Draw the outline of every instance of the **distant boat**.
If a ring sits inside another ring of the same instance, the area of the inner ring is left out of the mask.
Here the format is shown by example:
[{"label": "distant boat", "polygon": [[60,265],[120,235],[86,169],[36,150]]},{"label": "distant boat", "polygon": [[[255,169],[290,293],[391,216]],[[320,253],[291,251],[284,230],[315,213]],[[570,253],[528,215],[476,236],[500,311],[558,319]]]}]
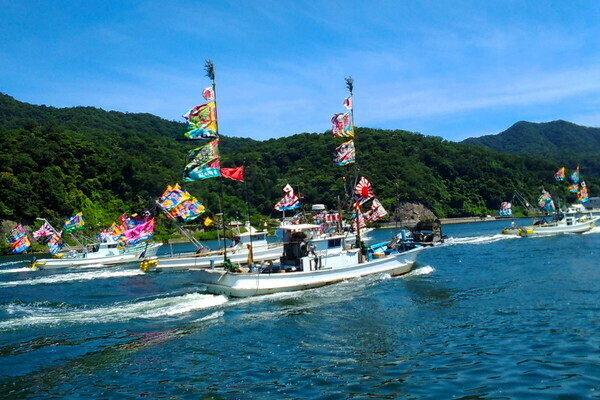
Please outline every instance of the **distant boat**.
[{"label": "distant boat", "polygon": [[62,257],[46,259],[34,259],[29,266],[33,269],[45,270],[65,268],[97,266],[100,267],[127,263],[135,261],[146,256],[154,255],[162,244],[160,243],[139,243],[135,245],[123,247],[121,244],[114,242],[100,243],[85,246],[84,250],[79,252],[73,250],[62,255]]},{"label": "distant boat", "polygon": [[522,236],[531,236],[552,235],[564,233],[584,233],[594,228],[598,220],[600,220],[600,216],[594,216],[586,210],[586,208],[580,204],[574,204],[563,212],[557,214],[553,221],[547,221],[543,219],[535,222],[531,225],[518,228],[518,234]]},{"label": "distant boat", "polygon": [[401,251],[384,243],[363,249],[346,246],[344,235],[321,236],[317,231],[318,225],[307,224],[280,226],[284,234],[284,247],[283,254],[278,263],[263,263],[259,268],[211,269],[193,269],[198,282],[207,286],[207,292],[235,297],[244,297],[281,292],[301,290],[323,286],[350,279],[368,275],[386,273],[393,276],[405,274],[410,271],[418,254],[425,247],[415,246],[408,250]]}]

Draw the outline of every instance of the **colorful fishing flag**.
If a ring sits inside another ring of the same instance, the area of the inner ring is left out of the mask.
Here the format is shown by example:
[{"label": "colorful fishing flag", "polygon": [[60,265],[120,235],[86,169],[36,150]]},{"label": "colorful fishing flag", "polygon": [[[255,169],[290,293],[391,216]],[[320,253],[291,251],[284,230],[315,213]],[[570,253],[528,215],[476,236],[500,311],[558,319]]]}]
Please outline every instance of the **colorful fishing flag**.
[{"label": "colorful fishing flag", "polygon": [[51,237],[54,233],[54,231],[51,225],[46,221],[45,221],[38,230],[34,231],[32,234],[35,240],[39,241],[47,239]]},{"label": "colorful fishing flag", "polygon": [[191,181],[217,177],[221,175],[220,168],[219,155],[218,148],[219,140],[217,139],[205,145],[194,149],[189,152],[186,159],[186,166],[184,170],[184,181]]},{"label": "colorful fishing flag", "polygon": [[11,250],[13,254],[18,254],[22,253],[26,251],[30,248],[31,245],[29,239],[27,235],[21,237],[11,244]]},{"label": "colorful fishing flag", "polygon": [[504,202],[501,203],[499,213],[500,216],[512,216],[512,204],[509,202],[504,201]]},{"label": "colorful fishing flag", "polygon": [[211,102],[215,100],[214,90],[212,86],[210,87],[208,87],[203,90],[202,93],[203,96],[206,101]]},{"label": "colorful fishing flag", "polygon": [[334,166],[342,166],[350,164],[355,162],[355,148],[353,140],[351,140],[343,143],[335,149],[333,162]]},{"label": "colorful fishing flag", "polygon": [[564,181],[565,179],[565,167],[560,167],[554,175],[555,180],[558,181]]},{"label": "colorful fishing flag", "polygon": [[207,216],[205,219],[203,224],[207,227],[211,225],[214,221],[214,220]]},{"label": "colorful fishing flag", "polygon": [[354,107],[353,106],[352,96],[348,96],[350,97],[345,98],[343,105],[346,109],[350,110]]},{"label": "colorful fishing flag", "polygon": [[216,108],[215,102],[209,102],[209,103],[193,107],[183,117],[187,120],[188,125],[184,134],[184,138],[191,139],[212,139],[218,137],[217,131]]},{"label": "colorful fishing flag", "polygon": [[12,244],[16,242],[23,237],[26,236],[26,232],[22,225],[19,222],[16,227],[11,230],[6,236],[7,241]]},{"label": "colorful fishing flag", "polygon": [[62,231],[53,234],[47,244],[49,252],[53,255],[57,254],[63,245],[64,244],[61,238],[62,234]]},{"label": "colorful fishing flag", "polygon": [[351,110],[350,112],[334,114],[331,120],[332,124],[332,130],[333,136],[340,137],[354,137],[354,133],[352,125],[351,116]]},{"label": "colorful fishing flag", "polygon": [[[191,196],[184,188],[183,190],[177,182],[174,187],[168,186],[167,190],[163,194],[158,201],[159,206],[168,211],[176,207],[180,203],[191,198]],[[122,223],[124,224],[126,220],[126,215],[125,219],[121,219]]]},{"label": "colorful fishing flag", "polygon": [[568,188],[571,193],[577,193],[579,190],[579,184],[577,183],[575,183],[571,185],[570,184],[569,188]]},{"label": "colorful fishing flag", "polygon": [[154,226],[154,218],[150,218],[148,221],[138,225],[132,229],[129,230],[123,233],[123,236],[127,244],[135,244],[141,241],[147,240],[152,238],[153,234]]},{"label": "colorful fishing flag", "polygon": [[189,201],[184,202],[183,205],[184,210],[180,215],[184,222],[188,222],[193,220],[205,212],[205,208],[203,204],[195,198],[194,198]]},{"label": "colorful fishing flag", "polygon": [[570,178],[573,183],[578,183],[580,178],[579,175],[579,166],[577,166],[576,170],[571,174]]},{"label": "colorful fishing flag", "polygon": [[542,193],[538,199],[538,205],[540,209],[544,211],[551,212],[555,210],[555,206],[551,196],[549,192],[542,190]]},{"label": "colorful fishing flag", "polygon": [[244,168],[245,167],[241,166],[240,167],[228,168],[221,168],[221,175],[222,177],[243,182],[244,180]]},{"label": "colorful fishing flag", "polygon": [[296,209],[300,207],[299,199],[294,193],[292,186],[287,184],[283,189],[284,193],[286,193],[282,199],[274,206],[277,211],[282,211]]},{"label": "colorful fishing flag", "polygon": [[65,231],[65,233],[71,233],[74,231],[84,229],[85,222],[83,216],[84,215],[80,212],[65,220],[63,223],[63,227]]},{"label": "colorful fishing flag", "polygon": [[207,163],[190,168],[193,165],[189,164],[184,171],[184,181],[188,182],[197,180],[201,180],[211,178],[218,177],[221,175],[220,168],[220,160],[217,158]]},{"label": "colorful fishing flag", "polygon": [[369,200],[375,197],[374,193],[373,193],[371,184],[365,177],[361,177],[354,190],[354,200],[355,198],[354,208],[357,208]]},{"label": "colorful fishing flag", "polygon": [[375,198],[372,203],[371,206],[370,210],[365,214],[365,217],[369,222],[373,222],[382,218],[386,215],[388,214],[388,213],[377,198]]},{"label": "colorful fishing flag", "polygon": [[583,203],[589,201],[587,186],[585,183],[585,181],[583,181],[582,180],[580,189],[577,195],[577,198],[578,202]]}]

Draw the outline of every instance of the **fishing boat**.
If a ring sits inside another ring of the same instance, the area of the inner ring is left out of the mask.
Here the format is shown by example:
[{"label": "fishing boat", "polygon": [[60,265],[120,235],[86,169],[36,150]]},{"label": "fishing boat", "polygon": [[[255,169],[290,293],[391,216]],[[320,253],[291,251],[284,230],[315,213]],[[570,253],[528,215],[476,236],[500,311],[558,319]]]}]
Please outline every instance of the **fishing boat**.
[{"label": "fishing boat", "polygon": [[580,204],[573,204],[565,211],[557,213],[552,220],[548,221],[542,218],[531,225],[519,228],[519,235],[524,236],[529,236],[552,235],[564,233],[584,233],[594,228],[598,220],[600,220],[600,216],[594,216],[590,213]]},{"label": "fishing boat", "polygon": [[386,274],[396,276],[408,273],[411,269],[418,254],[424,247],[416,245],[406,251],[398,248],[391,243],[383,243],[367,247],[356,248],[346,243],[344,235],[335,235],[324,237],[318,233],[318,225],[310,224],[281,226],[284,236],[283,254],[277,263],[265,262],[256,267],[244,268],[235,266],[221,269],[214,268],[192,269],[198,282],[206,285],[208,293],[221,294],[233,297],[244,297],[315,288],[346,280],[374,274]]},{"label": "fishing boat", "polygon": [[267,241],[267,231],[258,231],[247,223],[246,231],[233,236],[233,243],[224,250],[211,250],[206,248],[202,248],[195,254],[180,255],[161,257],[147,257],[140,262],[140,269],[145,272],[185,271],[191,268],[196,268],[217,267],[222,266],[226,259],[230,262],[238,264],[250,264],[254,262],[263,262],[271,260],[276,260],[281,256],[283,248],[283,244],[279,242],[271,243]]},{"label": "fishing boat", "polygon": [[91,244],[84,247],[83,251],[78,251],[72,250],[66,253],[58,253],[59,257],[47,259],[34,259],[30,264],[31,269],[44,270],[79,267],[101,267],[127,263],[136,261],[146,256],[155,255],[162,243],[140,243],[130,246],[123,246],[122,244],[114,242],[101,243]]}]

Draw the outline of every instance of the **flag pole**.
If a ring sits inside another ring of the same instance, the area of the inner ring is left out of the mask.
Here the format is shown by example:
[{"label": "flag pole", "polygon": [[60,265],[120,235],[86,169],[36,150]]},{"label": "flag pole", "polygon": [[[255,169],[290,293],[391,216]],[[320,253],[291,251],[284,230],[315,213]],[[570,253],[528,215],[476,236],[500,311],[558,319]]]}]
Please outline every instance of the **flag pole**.
[{"label": "flag pole", "polygon": [[[211,80],[212,84],[214,99],[215,119],[216,135],[219,139],[218,119],[217,102],[216,86],[214,65],[211,60],[206,60],[204,69],[207,77]],[[223,225],[223,239],[224,257],[223,264],[226,270],[228,269],[229,263],[227,256],[227,248],[226,233],[225,218],[223,210],[223,186],[222,182],[219,183],[220,199],[220,205],[219,203],[221,217],[221,221]]]},{"label": "flag pole", "polygon": [[[351,127],[353,134],[353,138],[355,135],[354,118],[353,85],[354,81],[352,77],[349,76],[345,78],[346,86],[349,91],[350,95],[350,119]],[[358,263],[362,263],[363,250],[362,245],[360,233],[360,213],[361,215],[360,205],[359,205],[355,207],[354,206],[356,214],[355,218],[356,226],[356,244],[360,251],[361,256]],[[355,151],[355,160],[354,164],[355,168],[355,181],[354,185],[356,186],[358,179],[358,170],[359,172],[356,146],[356,141],[354,141]]]}]

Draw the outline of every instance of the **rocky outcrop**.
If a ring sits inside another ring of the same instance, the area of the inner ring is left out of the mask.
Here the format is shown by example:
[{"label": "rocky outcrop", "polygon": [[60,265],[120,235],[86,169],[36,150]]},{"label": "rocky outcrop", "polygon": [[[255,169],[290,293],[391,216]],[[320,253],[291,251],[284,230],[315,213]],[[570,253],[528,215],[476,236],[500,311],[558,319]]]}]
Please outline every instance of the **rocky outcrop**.
[{"label": "rocky outcrop", "polygon": [[437,219],[436,215],[433,212],[423,205],[419,203],[414,203],[404,202],[399,204],[399,206],[392,217],[392,220],[397,220],[401,225],[410,227],[414,227],[419,221],[424,220],[433,220]]}]

